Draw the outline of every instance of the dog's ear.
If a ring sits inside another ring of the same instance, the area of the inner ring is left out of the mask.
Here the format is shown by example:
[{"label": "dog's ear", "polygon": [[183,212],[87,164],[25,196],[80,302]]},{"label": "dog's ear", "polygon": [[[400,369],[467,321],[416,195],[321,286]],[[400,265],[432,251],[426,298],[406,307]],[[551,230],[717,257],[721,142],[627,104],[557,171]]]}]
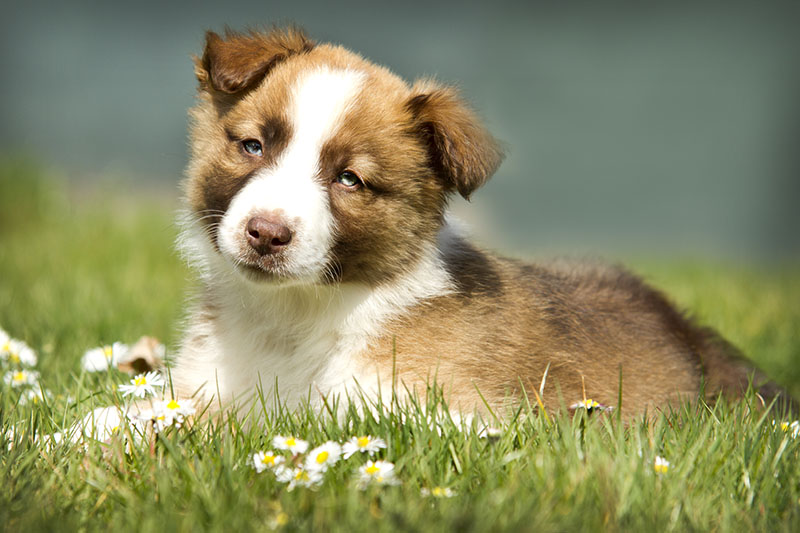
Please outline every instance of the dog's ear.
[{"label": "dog's ear", "polygon": [[204,51],[201,58],[195,57],[195,70],[201,89],[229,94],[235,94],[251,88],[262,80],[273,67],[290,56],[310,51],[315,45],[301,30],[294,28],[284,30],[275,29],[268,33],[261,33],[254,31],[239,33],[227,29],[223,37],[212,31],[207,31]]},{"label": "dog's ear", "polygon": [[450,189],[456,189],[467,200],[472,192],[485,183],[495,171],[501,162],[503,157],[499,144],[483,126],[473,112],[462,100],[454,88],[439,85],[429,80],[416,82],[412,88],[412,95],[406,104],[413,117],[415,129],[422,135],[428,147],[431,164]]}]

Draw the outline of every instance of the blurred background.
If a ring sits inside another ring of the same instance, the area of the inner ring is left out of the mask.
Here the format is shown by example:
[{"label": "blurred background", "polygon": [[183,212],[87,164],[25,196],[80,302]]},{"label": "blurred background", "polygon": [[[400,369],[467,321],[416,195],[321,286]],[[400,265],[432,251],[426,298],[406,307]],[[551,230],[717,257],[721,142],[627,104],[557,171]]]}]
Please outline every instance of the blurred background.
[{"label": "blurred background", "polygon": [[240,0],[235,3],[140,0],[136,2],[64,2],[52,0],[4,5],[0,27],[0,156],[29,157],[77,189],[161,190],[162,197],[175,200],[186,159],[186,109],[192,105],[195,88],[190,56],[201,51],[203,30],[294,22],[306,28],[314,40],[340,42],[409,79],[430,75],[457,84],[507,149],[507,159],[495,177],[467,206],[458,201],[456,208],[484,244],[522,255],[554,252],[718,257],[728,260],[779,262],[800,257],[800,2],[711,3],[674,1],[653,3],[619,2],[481,2],[409,0],[383,5],[365,1],[288,2]]}]

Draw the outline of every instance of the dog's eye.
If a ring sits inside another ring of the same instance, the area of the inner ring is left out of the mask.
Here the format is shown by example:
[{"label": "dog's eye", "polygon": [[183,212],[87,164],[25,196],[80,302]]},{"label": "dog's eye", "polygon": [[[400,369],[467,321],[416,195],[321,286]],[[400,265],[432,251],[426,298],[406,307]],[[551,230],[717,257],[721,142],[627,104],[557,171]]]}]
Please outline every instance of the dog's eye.
[{"label": "dog's eye", "polygon": [[358,176],[354,173],[350,171],[344,171],[337,176],[336,182],[344,186],[349,188],[353,188],[357,187],[362,184],[362,183]]},{"label": "dog's eye", "polygon": [[262,145],[259,141],[252,139],[248,139],[241,142],[243,149],[248,153],[260,157],[263,155]]}]

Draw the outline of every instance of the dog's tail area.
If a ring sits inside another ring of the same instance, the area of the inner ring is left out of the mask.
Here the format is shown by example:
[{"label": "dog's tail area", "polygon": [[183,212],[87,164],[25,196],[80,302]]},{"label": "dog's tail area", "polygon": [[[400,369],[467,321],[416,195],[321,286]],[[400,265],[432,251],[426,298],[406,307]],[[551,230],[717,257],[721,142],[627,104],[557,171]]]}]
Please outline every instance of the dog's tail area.
[{"label": "dog's tail area", "polygon": [[729,399],[740,398],[751,384],[754,391],[763,402],[765,407],[774,402],[773,412],[777,414],[789,413],[800,414],[800,404],[782,387],[771,380],[743,356],[741,352],[710,328],[697,328],[696,333],[696,345],[702,362],[705,379],[705,398],[712,403],[720,394]]}]

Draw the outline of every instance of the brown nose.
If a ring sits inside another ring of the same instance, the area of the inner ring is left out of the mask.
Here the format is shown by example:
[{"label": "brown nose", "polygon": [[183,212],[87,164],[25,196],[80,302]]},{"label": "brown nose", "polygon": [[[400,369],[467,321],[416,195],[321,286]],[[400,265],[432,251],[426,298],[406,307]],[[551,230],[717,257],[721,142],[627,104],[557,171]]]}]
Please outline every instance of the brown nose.
[{"label": "brown nose", "polygon": [[250,219],[247,224],[245,232],[249,244],[258,254],[262,256],[279,252],[291,241],[292,237],[291,230],[285,225],[274,219],[269,219],[261,216],[257,216]]}]

